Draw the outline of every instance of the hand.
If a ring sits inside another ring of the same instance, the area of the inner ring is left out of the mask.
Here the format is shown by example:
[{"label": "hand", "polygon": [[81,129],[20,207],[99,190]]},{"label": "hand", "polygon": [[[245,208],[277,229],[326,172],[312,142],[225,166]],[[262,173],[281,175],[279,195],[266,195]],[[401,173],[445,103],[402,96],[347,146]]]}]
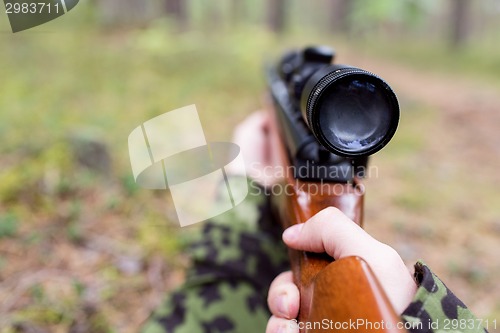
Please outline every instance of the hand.
[{"label": "hand", "polygon": [[[389,246],[378,241],[369,235],[365,231],[336,208],[330,207],[321,211],[306,222],[289,227],[283,234],[283,239],[287,246],[294,249],[313,252],[326,252],[335,259],[339,259],[351,256],[358,256],[364,259],[371,268],[398,314],[402,313],[410,303],[416,292],[417,287],[409,271],[396,251]],[[271,285],[268,296],[268,305],[273,315],[268,322],[266,333],[299,332],[298,328],[291,319],[297,318],[300,301],[299,290],[293,282],[292,272],[285,272],[278,276]]]},{"label": "hand", "polygon": [[[274,176],[274,167],[277,163],[273,160],[274,156],[270,153],[270,141],[271,129],[269,115],[261,110],[253,113],[237,126],[233,135],[233,142],[239,146],[245,163],[246,175],[264,186],[271,186],[275,184],[277,180]],[[239,169],[237,165],[226,170],[232,174],[241,174],[245,175],[245,170]]]}]

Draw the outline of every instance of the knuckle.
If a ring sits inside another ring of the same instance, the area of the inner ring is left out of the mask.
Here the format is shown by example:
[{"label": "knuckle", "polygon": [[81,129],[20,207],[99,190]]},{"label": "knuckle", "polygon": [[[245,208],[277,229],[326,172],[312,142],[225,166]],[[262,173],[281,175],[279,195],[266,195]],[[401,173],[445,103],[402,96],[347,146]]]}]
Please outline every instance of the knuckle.
[{"label": "knuckle", "polygon": [[331,206],[330,206],[326,208],[325,211],[332,215],[336,215],[340,213],[340,211],[337,207]]},{"label": "knuckle", "polygon": [[402,263],[402,260],[398,252],[392,247],[384,243],[380,243],[381,249],[380,253],[384,254],[384,257],[388,259],[386,260],[391,263],[395,267],[401,263]]},{"label": "knuckle", "polygon": [[318,228],[322,230],[333,222],[338,221],[342,218],[343,214],[337,207],[336,207],[331,206],[326,208],[319,212],[313,220],[315,221],[316,228]]},{"label": "knuckle", "polygon": [[333,218],[339,216],[340,213],[341,215],[341,211],[338,208],[331,206],[322,210],[319,214],[321,218],[321,220],[320,221],[324,219],[325,218]]}]

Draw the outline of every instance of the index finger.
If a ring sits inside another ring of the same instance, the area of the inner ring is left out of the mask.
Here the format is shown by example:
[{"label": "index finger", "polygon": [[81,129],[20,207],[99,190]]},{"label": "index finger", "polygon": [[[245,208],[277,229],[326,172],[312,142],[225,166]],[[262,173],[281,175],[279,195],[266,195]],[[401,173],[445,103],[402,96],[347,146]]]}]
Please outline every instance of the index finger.
[{"label": "index finger", "polygon": [[294,249],[313,252],[326,252],[335,259],[338,259],[350,256],[363,256],[363,254],[369,253],[376,240],[366,233],[363,229],[350,219],[338,209],[333,207],[328,207],[318,213],[304,223],[299,224],[289,227],[283,234],[283,241],[290,247]]}]

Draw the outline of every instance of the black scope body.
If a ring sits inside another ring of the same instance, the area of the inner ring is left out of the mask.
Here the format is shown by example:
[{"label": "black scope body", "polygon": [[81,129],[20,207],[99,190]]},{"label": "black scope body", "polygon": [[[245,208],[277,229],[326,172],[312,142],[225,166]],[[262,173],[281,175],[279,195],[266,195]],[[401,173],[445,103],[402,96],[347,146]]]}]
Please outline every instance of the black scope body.
[{"label": "black scope body", "polygon": [[352,66],[333,64],[334,54],[332,49],[322,46],[308,47],[302,51],[293,51],[284,56],[278,66],[277,73],[287,89],[291,105],[295,109],[299,110],[307,126],[319,143],[330,152],[339,156],[350,158],[357,158],[370,155],[382,149],[390,140],[396,132],[400,114],[398,101],[394,92],[384,80],[372,73]]}]

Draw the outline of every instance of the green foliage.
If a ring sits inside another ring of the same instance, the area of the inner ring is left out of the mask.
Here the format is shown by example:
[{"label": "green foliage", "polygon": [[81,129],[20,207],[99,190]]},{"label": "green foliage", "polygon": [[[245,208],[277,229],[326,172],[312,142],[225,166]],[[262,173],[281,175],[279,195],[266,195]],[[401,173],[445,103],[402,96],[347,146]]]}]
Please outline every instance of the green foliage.
[{"label": "green foliage", "polygon": [[42,303],[45,299],[45,293],[43,288],[40,284],[36,284],[32,286],[31,285],[30,292],[31,296],[34,300],[34,301],[38,303]]},{"label": "green foliage", "polygon": [[380,0],[376,1],[364,0],[355,0],[352,20],[354,30],[367,31],[381,24],[396,23],[403,23],[412,26],[417,26],[424,20],[424,16],[432,7],[436,8],[436,4],[433,0],[428,1],[416,0]]},{"label": "green foliage", "polygon": [[[148,119],[173,109],[196,103],[208,141],[227,140],[236,124],[247,114],[261,107],[264,93],[263,62],[272,60],[287,47],[319,42],[339,47],[339,52],[351,48],[369,58],[380,57],[419,68],[438,69],[444,73],[473,74],[499,83],[498,45],[488,53],[484,44],[453,56],[443,47],[416,41],[392,40],[393,35],[374,39],[336,38],[307,26],[291,27],[298,34],[278,38],[255,24],[263,20],[258,13],[266,4],[260,1],[255,7],[249,6],[250,25],[241,24],[231,32],[227,21],[218,28],[196,29],[180,34],[174,32],[171,21],[160,19],[139,29],[108,31],[79,21],[68,30],[70,23],[66,18],[51,25],[52,33],[33,32],[11,36],[7,34],[0,37],[6,46],[0,54],[0,139],[1,144],[0,209],[8,213],[0,215],[0,246],[14,246],[16,253],[29,253],[13,261],[7,250],[0,267],[11,272],[27,266],[42,270],[54,268],[72,272],[74,260],[81,263],[74,272],[78,279],[71,276],[67,296],[54,300],[41,282],[37,283],[24,294],[29,304],[13,311],[16,317],[47,327],[56,327],[56,331],[68,331],[71,324],[79,320],[94,323],[90,332],[105,332],[124,325],[117,313],[135,313],[138,307],[151,302],[145,295],[157,294],[149,279],[163,269],[145,268],[130,280],[114,265],[115,258],[132,250],[141,258],[159,257],[161,262],[176,265],[186,241],[174,222],[170,221],[175,213],[164,192],[153,192],[138,188],[131,174],[127,148],[127,137],[131,130]],[[400,130],[379,160],[383,167],[393,172],[378,188],[388,191],[391,198],[382,210],[396,212],[394,219],[403,225],[409,215],[443,217],[441,210],[426,211],[429,206],[436,208],[441,198],[454,199],[463,177],[458,173],[438,188],[434,187],[436,161],[429,159],[432,137],[421,134],[439,118],[435,109],[417,103],[404,107]],[[433,6],[430,1],[360,1],[353,18],[355,24],[367,31],[372,27],[387,22],[396,26],[407,19],[419,25],[426,10]],[[102,142],[107,142],[113,163],[110,174],[102,176],[83,167],[77,162],[69,137],[88,131],[102,133]],[[495,188],[482,186],[474,193],[482,205],[495,206]],[[82,313],[87,295],[94,293],[98,303],[94,311]],[[422,239],[437,234],[436,230],[423,227],[415,234]],[[196,2],[199,19],[195,24],[202,28],[204,4]],[[388,178],[399,180],[402,184],[387,186]],[[398,225],[394,227],[403,233],[410,229]],[[489,209],[488,219],[497,216]],[[470,280],[478,280],[473,271]],[[120,302],[120,297],[127,297],[127,302]],[[12,245],[10,238],[21,242]]]},{"label": "green foliage", "polygon": [[176,232],[165,222],[165,218],[160,216],[156,216],[150,213],[138,227],[137,234],[137,240],[144,248],[146,252],[151,255],[152,254],[158,253],[168,257],[173,255],[178,252],[181,243],[179,237],[172,237],[172,233],[168,231]]},{"label": "green foliage", "polygon": [[72,168],[71,154],[69,152],[67,145],[61,142],[50,144],[38,151],[32,151],[25,154],[14,155],[12,159],[14,162],[3,170],[5,171],[0,175],[0,202],[10,202],[21,199],[30,202],[39,200],[41,196],[48,194],[49,196],[60,193],[64,190],[64,179],[69,176],[69,173]]},{"label": "green foliage", "polygon": [[10,237],[15,235],[18,229],[18,221],[17,216],[12,213],[8,213],[8,214],[0,216],[0,239],[6,237]]},{"label": "green foliage", "polygon": [[417,39],[401,40],[396,43],[392,40],[388,38],[378,38],[380,39],[364,41],[364,45],[360,46],[375,55],[403,63],[419,69],[453,75],[473,77],[480,80],[484,80],[496,86],[500,86],[500,44],[489,40],[478,41],[469,47],[458,52],[449,49],[447,45],[437,40],[431,38],[427,39]]}]

